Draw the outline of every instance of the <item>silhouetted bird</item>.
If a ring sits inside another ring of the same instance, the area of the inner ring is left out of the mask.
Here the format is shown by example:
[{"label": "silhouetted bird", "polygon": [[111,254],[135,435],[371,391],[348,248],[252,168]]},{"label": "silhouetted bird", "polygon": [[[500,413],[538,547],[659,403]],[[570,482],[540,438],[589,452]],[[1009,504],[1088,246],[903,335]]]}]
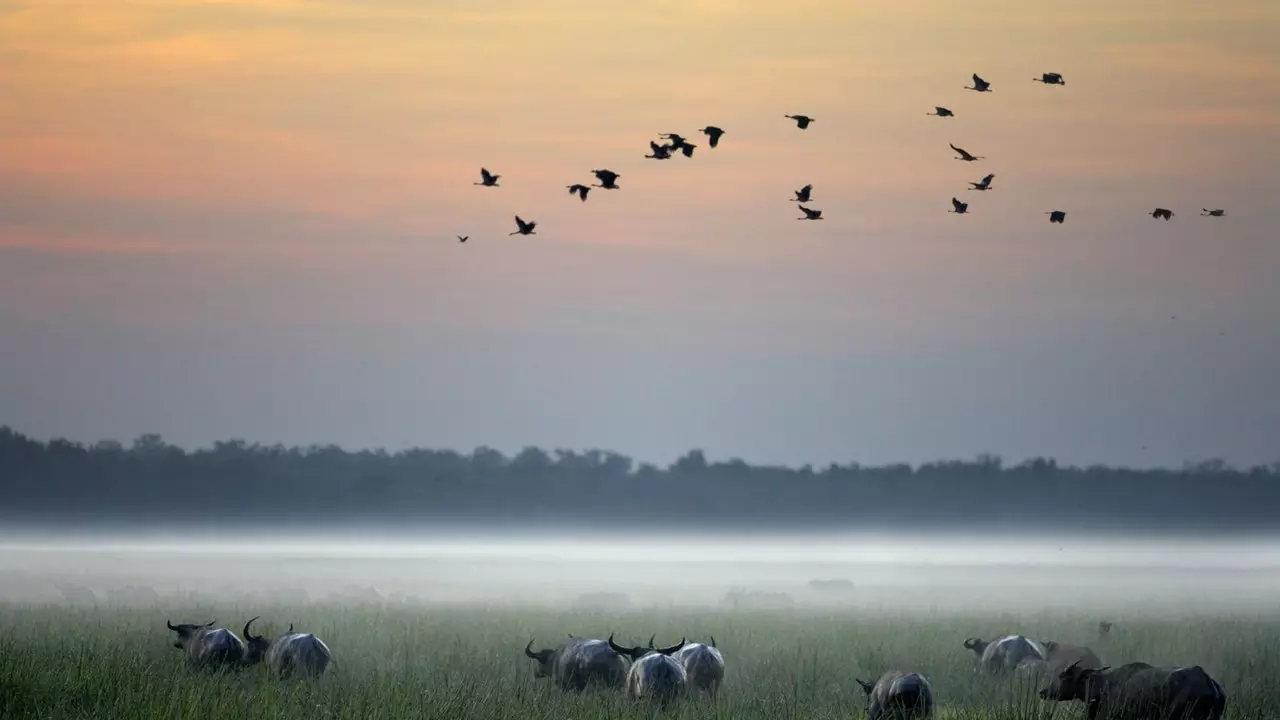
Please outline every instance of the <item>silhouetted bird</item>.
[{"label": "silhouetted bird", "polygon": [[812,210],[801,205],[799,208],[805,215],[804,217],[796,218],[799,220],[821,220],[822,210]]},{"label": "silhouetted bird", "polygon": [[932,113],[925,113],[928,115],[943,117],[954,117],[954,112],[947,108],[939,106],[935,106],[936,112]]},{"label": "silhouetted bird", "polygon": [[1157,208],[1150,213],[1153,218],[1162,218],[1167,222],[1174,214],[1171,210],[1163,208]]},{"label": "silhouetted bird", "polygon": [[500,176],[496,174],[491,174],[486,168],[481,168],[482,182],[472,184],[490,187],[496,187],[498,186],[497,182]]},{"label": "silhouetted bird", "polygon": [[975,72],[972,76],[973,82],[973,86],[965,86],[964,89],[969,89],[981,92],[990,92],[990,83],[979,76]]},{"label": "silhouetted bird", "polygon": [[686,158],[691,158],[697,145],[686,142],[684,142],[678,147]]},{"label": "silhouetted bird", "polygon": [[812,184],[807,184],[798,191],[794,191],[795,197],[792,201],[801,202],[801,203],[810,201],[811,197]]},{"label": "silhouetted bird", "polygon": [[574,184],[567,187],[570,195],[577,193],[582,201],[586,200],[590,187],[580,184]]},{"label": "silhouetted bird", "polygon": [[990,189],[990,184],[994,177],[994,173],[991,173],[982,178],[979,182],[972,182],[968,183],[972,186],[969,190],[974,190],[985,191]]},{"label": "silhouetted bird", "polygon": [[953,144],[948,144],[952,149],[959,154],[960,157],[954,158],[970,162],[986,157],[984,156],[975,156],[963,149],[958,147]]},{"label": "silhouetted bird", "polygon": [[536,222],[524,222],[518,215],[514,217],[519,230],[508,234],[513,235],[519,234],[522,235],[528,235],[535,234],[534,229],[536,226]]},{"label": "silhouetted bird", "polygon": [[1037,81],[1047,85],[1051,84],[1058,85],[1065,85],[1065,81],[1059,73],[1044,73],[1041,78],[1033,78],[1033,81]]},{"label": "silhouetted bird", "polygon": [[725,131],[718,127],[714,126],[707,126],[700,130],[709,137],[709,144],[711,148],[716,148],[721,135],[723,135]]},{"label": "silhouetted bird", "polygon": [[673,133],[661,133],[659,137],[670,140],[673,147],[678,149],[684,145],[685,139],[681,135]]},{"label": "silhouetted bird", "polygon": [[671,146],[660,145],[652,141],[650,143],[652,154],[643,156],[647,158],[662,160],[670,158]]},{"label": "silhouetted bird", "polygon": [[957,198],[953,197],[951,201],[954,209],[947,212],[953,212],[957,214],[962,214],[967,213],[968,203],[959,201]]},{"label": "silhouetted bird", "polygon": [[460,243],[464,243],[469,239],[469,235],[467,236],[457,236],[457,238]]},{"label": "silhouetted bird", "polygon": [[1211,210],[1207,209],[1202,209],[1202,216],[1219,217],[1223,217],[1225,214],[1225,210],[1221,209],[1215,209]]},{"label": "silhouetted bird", "polygon": [[1065,221],[1065,212],[1063,211],[1054,210],[1047,213],[1045,213],[1050,215],[1049,222],[1061,224]]},{"label": "silhouetted bird", "polygon": [[619,186],[615,184],[617,179],[620,175],[608,169],[598,169],[591,172],[599,179],[601,184],[597,185],[593,185],[593,187],[600,187],[604,189],[619,189]]},{"label": "silhouetted bird", "polygon": [[799,129],[805,129],[816,119],[803,115],[784,115],[785,118],[793,119],[796,123]]}]

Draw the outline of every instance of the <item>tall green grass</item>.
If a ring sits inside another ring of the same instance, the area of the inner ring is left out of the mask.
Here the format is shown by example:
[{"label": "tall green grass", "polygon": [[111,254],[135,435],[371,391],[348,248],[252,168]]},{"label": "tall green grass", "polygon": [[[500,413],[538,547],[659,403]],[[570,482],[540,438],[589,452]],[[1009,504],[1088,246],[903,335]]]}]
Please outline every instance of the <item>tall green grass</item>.
[{"label": "tall green grass", "polygon": [[[1079,705],[1042,702],[1025,683],[988,681],[974,674],[972,654],[960,647],[965,638],[1019,631],[1036,638],[1090,644],[1110,664],[1141,660],[1157,664],[1200,664],[1223,683],[1229,695],[1228,718],[1270,720],[1280,717],[1280,622],[1257,618],[1211,617],[1160,621],[1119,620],[1108,643],[1093,642],[1096,617],[955,616],[877,617],[807,611],[775,612],[652,610],[613,614],[501,609],[306,606],[290,607],[196,607],[181,609],[130,609],[0,606],[0,716],[3,720],[82,718],[243,720],[297,718],[401,719],[406,718],[511,718],[577,720],[665,717],[743,719],[862,718],[864,695],[853,678],[872,679],[888,668],[922,671],[933,683],[941,719],[1082,718]],[[727,678],[718,703],[691,698],[664,709],[628,702],[616,692],[563,693],[537,678],[521,649],[531,637],[539,648],[563,642],[567,635],[606,637],[612,631],[623,642],[642,643],[655,631],[661,643],[715,636],[726,659]],[[276,681],[260,668],[214,676],[190,672],[165,627],[166,613],[175,622],[217,621],[238,631],[249,616],[262,614],[264,629],[284,630],[290,623],[319,635],[334,651],[337,669],[319,681]]]}]

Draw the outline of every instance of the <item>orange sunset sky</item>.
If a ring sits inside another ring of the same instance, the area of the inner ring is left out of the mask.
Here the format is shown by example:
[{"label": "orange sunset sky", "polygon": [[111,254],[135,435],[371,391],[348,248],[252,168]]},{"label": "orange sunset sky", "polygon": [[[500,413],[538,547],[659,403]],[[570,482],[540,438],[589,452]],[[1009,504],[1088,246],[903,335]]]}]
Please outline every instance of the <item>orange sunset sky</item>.
[{"label": "orange sunset sky", "polygon": [[[1267,216],[1280,189],[1280,4],[1272,0],[838,2],[517,0],[0,0],[0,423],[43,437],[130,439],[147,431],[193,446],[224,438],[379,447],[603,447],[664,464],[691,447],[757,462],[917,461],[978,454],[1148,465],[1219,456],[1242,464],[1280,460],[1280,236]],[[644,160],[648,140],[677,131],[700,145],[692,159]],[[564,190],[603,166],[621,173],[619,192],[594,191],[584,204]],[[809,182],[824,221],[800,223],[790,192]],[[537,235],[509,237],[515,213],[538,222]],[[710,123],[728,131],[714,151],[696,130]],[[481,165],[501,174],[500,188],[475,187]],[[993,83],[989,95],[963,90],[975,71]],[[1064,74],[1064,88],[1030,82],[1046,70]],[[990,193],[964,190],[989,171],[996,174]],[[951,196],[970,201],[970,215],[948,214]],[[957,163],[948,142],[986,158]],[[1147,215],[1158,205],[1178,213],[1168,224]],[[956,118],[926,117],[936,104],[954,109]],[[784,114],[818,118],[802,132]],[[1201,208],[1226,208],[1226,218],[1199,218]],[[1066,210],[1066,224],[1048,225],[1050,209]]]}]

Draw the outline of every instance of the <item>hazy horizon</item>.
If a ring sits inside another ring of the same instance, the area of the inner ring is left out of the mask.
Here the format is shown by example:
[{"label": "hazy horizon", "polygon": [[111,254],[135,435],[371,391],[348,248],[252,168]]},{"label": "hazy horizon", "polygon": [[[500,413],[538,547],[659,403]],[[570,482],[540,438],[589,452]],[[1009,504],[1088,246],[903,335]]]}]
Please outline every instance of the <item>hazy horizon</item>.
[{"label": "hazy horizon", "polygon": [[[11,100],[0,114],[0,403],[7,422],[40,437],[129,439],[153,431],[189,448],[235,437],[290,445],[607,448],[660,464],[695,448],[756,463],[917,462],[989,452],[1014,460],[1049,455],[1067,464],[1173,465],[1216,456],[1244,465],[1274,462],[1280,418],[1279,248],[1267,217],[1280,182],[1280,97],[1260,89],[1280,86],[1280,6],[1265,0],[1023,3],[866,5],[665,0],[619,6],[552,0],[532,10],[511,0],[471,3],[152,0],[138,3],[6,2],[0,15],[0,85]],[[643,160],[647,141],[677,131],[701,145],[692,159]],[[603,166],[621,173],[619,192],[594,191],[584,204],[563,189]],[[791,192],[810,182],[824,222],[798,223]],[[515,213],[539,222],[537,236],[508,238]],[[474,187],[482,165],[502,176],[500,189]],[[716,150],[696,130],[710,123],[727,129]],[[994,84],[991,94],[962,90],[976,71]],[[1066,76],[1063,88],[1030,81],[1049,70]],[[965,192],[986,172],[996,173],[991,192]],[[948,214],[951,196],[972,201],[969,216]],[[818,118],[805,132],[782,116],[797,112]],[[956,163],[948,142],[987,158]],[[1170,223],[1146,215],[1158,205],[1178,213]],[[953,108],[956,118],[926,117],[936,104]],[[1198,218],[1201,207],[1226,208],[1225,218]],[[1049,209],[1066,210],[1066,224],[1048,225]]]}]

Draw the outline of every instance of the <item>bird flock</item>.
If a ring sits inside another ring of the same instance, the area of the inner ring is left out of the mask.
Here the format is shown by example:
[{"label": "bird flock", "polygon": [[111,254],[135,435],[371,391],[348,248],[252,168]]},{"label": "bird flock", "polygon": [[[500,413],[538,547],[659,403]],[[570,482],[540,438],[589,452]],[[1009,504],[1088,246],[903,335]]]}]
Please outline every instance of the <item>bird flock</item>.
[{"label": "bird flock", "polygon": [[[678,133],[662,133],[657,136],[667,142],[649,141],[649,152],[643,158],[657,160],[668,160],[680,155],[691,159],[698,146]],[[576,195],[585,203],[592,188],[619,190],[618,179],[622,175],[609,169],[596,169],[591,171],[600,183],[588,185],[577,183],[566,185],[570,195]],[[813,184],[807,184],[794,192],[793,202],[797,202],[802,215],[796,220],[823,220],[822,210],[808,207],[804,204],[812,202]],[[974,72],[971,85],[964,85],[963,89],[981,93],[989,93],[993,91],[991,82]],[[709,148],[716,149],[725,130],[712,124],[697,131],[707,136]],[[1047,86],[1066,86],[1063,74],[1055,72],[1047,72],[1031,80]],[[534,235],[537,223],[515,215],[517,229],[508,235]],[[792,120],[799,130],[806,130],[817,121],[814,117],[802,114],[785,114],[784,118]],[[984,155],[976,155],[950,142],[949,147],[956,153],[955,159],[967,162],[974,162],[986,159]],[[498,181],[501,176],[481,167],[481,181],[472,184],[489,188],[500,187]],[[995,173],[988,173],[977,182],[970,181],[968,191],[991,191]],[[969,203],[952,196],[950,213],[962,215],[969,213]],[[1157,207],[1149,213],[1153,218],[1168,221],[1176,214],[1169,208]],[[1045,212],[1051,224],[1064,224],[1066,217],[1066,211],[1054,209]],[[951,119],[956,116],[955,111],[943,106],[935,106],[934,111],[925,115]],[[1225,217],[1225,210],[1202,208],[1201,217]],[[469,239],[469,235],[457,235],[459,242],[464,243]]]}]

